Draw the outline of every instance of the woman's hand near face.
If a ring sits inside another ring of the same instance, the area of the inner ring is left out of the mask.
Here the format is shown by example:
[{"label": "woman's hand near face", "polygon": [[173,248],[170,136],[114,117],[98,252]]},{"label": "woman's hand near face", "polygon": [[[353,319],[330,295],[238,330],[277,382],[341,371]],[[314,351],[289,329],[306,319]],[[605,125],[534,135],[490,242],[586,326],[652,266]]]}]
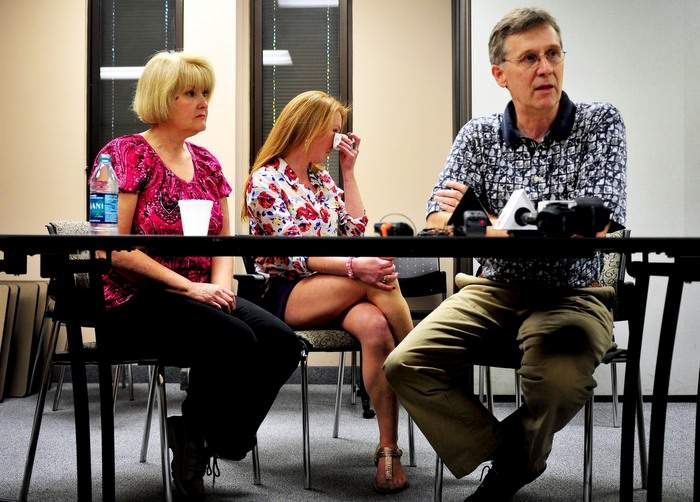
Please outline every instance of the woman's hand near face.
[{"label": "woman's hand near face", "polygon": [[343,138],[339,144],[338,148],[339,152],[340,167],[342,171],[346,171],[353,170],[355,165],[356,160],[359,153],[359,146],[362,139],[354,133],[350,132],[346,134],[348,139]]},{"label": "woman's hand near face", "polygon": [[365,283],[387,291],[395,289],[394,283],[398,277],[394,263],[394,257],[359,257],[352,260],[352,267],[355,278]]}]

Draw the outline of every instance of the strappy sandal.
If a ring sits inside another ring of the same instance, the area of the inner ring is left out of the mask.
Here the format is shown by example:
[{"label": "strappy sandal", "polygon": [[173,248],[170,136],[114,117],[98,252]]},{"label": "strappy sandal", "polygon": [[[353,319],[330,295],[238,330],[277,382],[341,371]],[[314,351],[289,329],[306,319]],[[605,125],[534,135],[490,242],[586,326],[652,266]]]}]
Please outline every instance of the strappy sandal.
[{"label": "strappy sandal", "polygon": [[[400,459],[403,453],[401,449],[397,447],[384,447],[378,446],[374,455],[374,462],[377,466],[381,457],[385,458],[384,479],[390,482],[393,478],[393,459],[395,458]],[[408,487],[408,482],[396,487],[387,487],[377,484],[376,478],[373,487],[375,491],[381,494],[390,494],[400,492]]]}]

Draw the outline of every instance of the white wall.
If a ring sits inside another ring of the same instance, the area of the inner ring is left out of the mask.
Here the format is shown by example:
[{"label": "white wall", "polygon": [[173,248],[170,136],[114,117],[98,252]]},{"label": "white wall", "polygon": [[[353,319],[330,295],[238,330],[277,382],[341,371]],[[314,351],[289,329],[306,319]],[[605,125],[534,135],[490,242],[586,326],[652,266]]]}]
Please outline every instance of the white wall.
[{"label": "white wall", "polygon": [[687,83],[684,87],[684,101],[688,107],[685,114],[684,128],[685,136],[685,154],[686,158],[684,188],[686,235],[700,235],[700,182],[700,156],[698,152],[698,144],[700,136],[700,116],[698,108],[700,101],[700,39],[697,35],[700,31],[700,2],[687,0],[685,4],[682,18],[683,22],[682,30],[685,35],[683,42],[685,45],[683,65],[684,72],[683,81]]},{"label": "white wall", "polygon": [[230,216],[234,218],[237,213],[235,206],[238,202],[236,181],[236,143],[235,139],[237,103],[236,94],[237,71],[236,32],[236,3],[229,0],[185,0],[184,5],[183,47],[185,51],[196,53],[209,59],[215,70],[216,80],[215,89],[210,104],[207,129],[189,140],[208,149],[220,160],[224,174],[234,190],[228,201]]},{"label": "white wall", "polygon": [[[0,58],[3,68],[3,77],[0,81],[0,129],[0,233],[46,233],[44,225],[50,220],[65,219],[83,219],[85,212],[85,163],[86,153],[87,9],[85,0],[34,0],[30,2],[11,0],[0,0]],[[30,259],[29,271],[38,277],[38,259]]]},{"label": "white wall", "polygon": [[373,234],[372,224],[388,213],[406,214],[420,229],[424,227],[426,202],[452,142],[451,23],[451,2],[447,0],[353,0],[353,128],[363,139],[356,172],[370,222],[367,234]]},{"label": "white wall", "polygon": [[[564,88],[574,101],[609,101],[620,109],[627,127],[628,147],[628,226],[636,236],[700,236],[700,203],[696,194],[700,188],[700,156],[698,136],[700,125],[700,43],[697,37],[700,27],[700,4],[695,0],[619,0],[612,2],[601,0],[539,0],[538,5],[553,14],[560,24],[566,56]],[[473,48],[473,91],[474,117],[502,110],[509,99],[507,91],[497,86],[490,74],[487,46],[490,29],[510,9],[522,6],[522,2],[511,0],[476,0],[472,2]],[[670,393],[675,394],[692,394],[696,392],[699,359],[696,340],[700,316],[697,306],[700,301],[700,286],[686,286],[678,330]],[[651,391],[665,283],[663,279],[654,279],[651,287],[642,359],[642,375],[645,393]],[[601,393],[609,393],[607,366],[597,371]],[[502,376],[496,392],[512,392],[512,375]],[[626,326],[622,325],[616,328],[616,337],[622,346],[626,345]]]}]

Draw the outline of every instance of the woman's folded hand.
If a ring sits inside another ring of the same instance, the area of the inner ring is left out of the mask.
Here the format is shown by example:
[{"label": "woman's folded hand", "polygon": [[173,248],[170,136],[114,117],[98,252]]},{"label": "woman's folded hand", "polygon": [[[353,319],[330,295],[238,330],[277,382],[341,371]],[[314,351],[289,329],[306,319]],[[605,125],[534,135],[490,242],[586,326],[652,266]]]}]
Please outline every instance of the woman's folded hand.
[{"label": "woman's folded hand", "polygon": [[192,282],[186,290],[179,292],[192,299],[200,302],[228,312],[235,310],[236,305],[234,293],[229,289],[216,284]]},{"label": "woman's folded hand", "polygon": [[394,263],[394,257],[358,257],[353,260],[352,264],[354,276],[361,281],[374,286],[380,289],[389,290],[395,289],[394,283],[398,277]]}]

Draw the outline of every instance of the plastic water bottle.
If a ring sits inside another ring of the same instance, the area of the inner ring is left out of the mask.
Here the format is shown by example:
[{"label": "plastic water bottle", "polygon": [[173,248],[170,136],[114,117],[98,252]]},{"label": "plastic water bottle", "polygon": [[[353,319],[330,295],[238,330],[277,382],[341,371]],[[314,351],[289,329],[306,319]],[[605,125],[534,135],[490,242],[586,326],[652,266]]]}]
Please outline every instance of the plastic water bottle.
[{"label": "plastic water bottle", "polygon": [[102,153],[104,154],[100,154],[98,164],[93,173],[89,181],[89,220],[92,233],[100,235],[114,235],[118,234],[118,180],[111,163],[111,155]]}]

